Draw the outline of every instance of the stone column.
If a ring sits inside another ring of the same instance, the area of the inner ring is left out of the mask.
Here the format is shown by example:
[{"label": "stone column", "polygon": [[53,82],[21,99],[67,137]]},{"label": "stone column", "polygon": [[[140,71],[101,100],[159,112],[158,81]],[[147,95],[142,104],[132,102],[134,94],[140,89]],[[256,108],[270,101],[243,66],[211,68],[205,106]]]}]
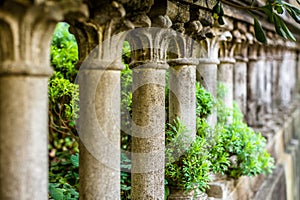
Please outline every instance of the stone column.
[{"label": "stone column", "polygon": [[[199,58],[199,63],[197,67],[197,79],[206,90],[212,94],[216,101],[217,95],[217,65],[219,64],[219,60],[217,59],[203,58]],[[207,119],[208,124],[213,127],[216,125],[217,121],[217,114],[215,109],[214,108],[213,112]]]},{"label": "stone column", "polygon": [[257,119],[261,126],[266,110],[266,106],[265,108],[266,102],[265,104],[266,98],[265,86],[266,82],[265,80],[266,72],[266,55],[265,48],[263,45],[259,45],[257,63],[256,61],[257,69],[257,92],[258,96],[257,101],[257,106],[256,110],[257,114]]},{"label": "stone column", "polygon": [[279,75],[282,59],[282,55],[283,41],[281,38],[275,37],[274,42],[275,45],[272,51],[273,56],[274,55],[272,63],[272,89],[271,93],[272,97],[272,113],[276,113],[278,112],[279,104],[279,95],[280,97],[279,90],[279,79],[280,73]]},{"label": "stone column", "polygon": [[255,42],[249,46],[248,53],[248,59],[249,59],[247,67],[247,121],[250,126],[255,126],[257,122],[257,111],[256,113],[257,107],[257,100],[258,96],[257,89],[257,60],[258,60],[257,56],[258,44]]},{"label": "stone column", "polygon": [[[79,46],[80,66],[78,74],[78,78],[80,93],[78,130],[80,139],[80,165],[79,169],[80,183],[80,200],[103,199],[112,199],[116,200],[120,199],[120,94],[120,71],[125,67],[121,63],[122,48],[124,39],[126,35],[120,31],[131,28],[131,24],[124,19],[125,11],[121,4],[115,2],[106,5],[110,13],[101,12],[101,7],[94,6],[90,13],[94,17],[87,22],[73,21],[72,30],[76,37]],[[111,17],[104,19],[103,15]],[[123,27],[125,23],[129,27]]]},{"label": "stone column", "polygon": [[300,52],[298,48],[297,55],[297,93],[299,96],[300,90]]},{"label": "stone column", "polygon": [[294,61],[295,57],[295,54],[293,54],[292,46],[293,44],[292,43],[287,41],[285,44],[289,48],[284,50],[283,55],[282,54],[283,60],[280,69],[279,85],[281,106],[283,109],[289,105],[292,99],[293,87],[295,83],[296,73],[295,69],[296,65]]},{"label": "stone column", "polygon": [[290,49],[290,55],[289,64],[290,68],[289,73],[290,80],[289,82],[290,88],[291,100],[292,102],[296,95],[297,73],[297,61],[296,44],[293,42],[291,42]]},{"label": "stone column", "polygon": [[[232,38],[232,36],[230,32],[227,31],[223,33],[226,37],[226,40],[223,40],[220,45],[219,58],[220,56],[220,63],[218,66],[218,81],[219,83],[224,85],[226,92],[223,98],[224,104],[227,109],[232,109],[233,107],[233,68],[235,61],[233,57],[233,53],[236,45],[232,42],[230,42]],[[228,119],[229,124],[232,120],[232,115],[230,115]]]},{"label": "stone column", "polygon": [[198,64],[198,60],[194,58],[191,58],[191,53],[193,46],[193,41],[191,37],[180,35],[176,38],[178,45],[178,47],[183,54],[177,55],[178,58],[168,60],[168,62],[171,67],[169,70],[169,121],[172,123],[176,118],[180,118],[180,119],[183,124],[189,131],[189,135],[191,139],[195,139],[196,133],[196,69],[196,65]]},{"label": "stone column", "polygon": [[[221,31],[217,29],[218,30],[213,30],[213,34],[212,32],[213,37],[211,38],[206,38],[200,41],[200,47],[201,47],[199,63],[197,67],[196,78],[206,90],[212,94],[216,101],[217,95],[217,77],[218,63],[219,65],[220,61],[218,58],[219,44],[220,40],[224,39],[224,37],[221,37],[222,33]],[[217,120],[217,115],[216,108],[211,115],[207,118],[208,124],[212,127],[216,126]]]},{"label": "stone column", "polygon": [[[165,158],[164,154],[165,148],[165,72],[168,67],[166,60],[166,52],[168,43],[168,39],[171,33],[170,29],[156,28],[144,28],[133,30],[129,36],[129,42],[132,46],[132,62],[129,67],[133,70],[132,120],[132,161],[131,190],[131,196],[133,200],[147,199],[152,200],[160,200],[164,199],[164,176]],[[159,16],[159,21],[165,24],[157,24],[161,27],[167,28],[171,26],[171,22],[168,17]]]},{"label": "stone column", "polygon": [[266,114],[270,114],[272,111],[272,71],[274,67],[273,65],[273,61],[275,57],[274,53],[273,55],[274,44],[272,39],[273,37],[273,35],[270,31],[268,34],[268,42],[269,40],[268,46],[265,47],[266,56],[265,63],[265,80],[264,91],[265,89],[264,96],[264,105]]},{"label": "stone column", "polygon": [[[239,107],[244,115],[245,117],[247,113],[247,64],[248,60],[247,56],[248,46],[249,45],[246,39],[246,35],[242,34],[238,31],[234,31],[233,33],[235,40],[240,43],[238,43],[235,49],[234,56],[236,61],[233,68],[233,97]],[[253,37],[251,36],[253,35],[249,36],[247,37]]]},{"label": "stone column", "polygon": [[[48,102],[48,79],[52,72],[49,61],[50,59],[50,43],[55,26],[57,21],[63,20],[63,11],[60,3],[48,5],[42,2],[36,3],[23,3],[19,1],[2,1],[0,11],[0,123],[0,199],[15,200],[44,200],[48,199]],[[76,12],[76,8],[72,11]],[[54,14],[53,10],[57,10]]]},{"label": "stone column", "polygon": [[120,199],[120,133],[120,72],[122,65],[117,66],[116,64],[110,65],[104,62],[98,61],[96,67],[89,63],[83,63],[84,68],[80,69],[78,74],[80,90],[80,109],[79,128],[78,128],[80,139],[80,166],[79,170],[80,180],[80,199]]}]

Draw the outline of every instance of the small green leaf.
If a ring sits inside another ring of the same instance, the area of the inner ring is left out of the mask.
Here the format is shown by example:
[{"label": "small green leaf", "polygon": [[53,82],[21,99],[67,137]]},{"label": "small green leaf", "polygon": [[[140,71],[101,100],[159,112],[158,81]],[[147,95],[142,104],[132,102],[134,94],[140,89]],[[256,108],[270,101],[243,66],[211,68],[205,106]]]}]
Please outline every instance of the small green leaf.
[{"label": "small green leaf", "polygon": [[222,6],[221,8],[221,3],[219,0],[214,7],[212,9],[213,13],[215,13],[219,16],[221,14]]},{"label": "small green leaf", "polygon": [[300,18],[297,14],[293,9],[286,9],[292,18],[298,23],[300,23]]},{"label": "small green leaf", "polygon": [[63,191],[63,189],[57,188],[52,185],[49,185],[49,193],[54,200],[63,200],[64,196]]},{"label": "small green leaf", "polygon": [[223,19],[224,18],[220,16],[218,19],[218,23],[221,25],[224,25],[225,23]]},{"label": "small green leaf", "polygon": [[278,14],[282,14],[283,13],[283,9],[281,5],[276,5],[275,8]]},{"label": "small green leaf", "polygon": [[298,23],[300,23],[300,15],[299,17],[300,13],[300,10],[297,8],[291,5],[286,3],[285,5],[284,3],[284,6],[287,11],[294,20]]},{"label": "small green leaf", "polygon": [[297,40],[295,38],[288,28],[283,20],[281,19],[280,21],[281,25],[287,36],[290,40],[295,41]]},{"label": "small green leaf", "polygon": [[281,25],[280,20],[281,22],[281,18],[279,17],[275,14],[273,16],[274,21],[275,29],[278,34],[285,39],[287,39],[287,36]]},{"label": "small green leaf", "polygon": [[72,155],[70,158],[70,160],[74,167],[79,167],[79,156],[77,153],[76,155]]},{"label": "small green leaf", "polygon": [[264,43],[265,45],[267,42],[267,38],[265,33],[259,22],[255,16],[254,19],[254,28],[256,39],[260,42]]}]

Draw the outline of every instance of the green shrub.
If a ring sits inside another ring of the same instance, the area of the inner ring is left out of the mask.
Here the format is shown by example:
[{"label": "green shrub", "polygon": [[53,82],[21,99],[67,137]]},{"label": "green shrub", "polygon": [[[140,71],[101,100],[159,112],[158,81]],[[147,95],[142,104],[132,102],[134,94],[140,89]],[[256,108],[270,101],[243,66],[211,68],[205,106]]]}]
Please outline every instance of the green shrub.
[{"label": "green shrub", "polygon": [[57,159],[56,161],[52,161],[50,165],[49,176],[49,191],[50,199],[59,200],[77,200],[79,197],[78,190],[79,178],[78,173],[79,159],[79,155],[77,154],[71,155],[70,153],[65,152],[61,152],[57,153]]},{"label": "green shrub", "polygon": [[[215,130],[215,135],[212,145],[211,143],[210,160],[212,163],[212,171],[215,173],[221,173],[233,178],[238,178],[243,175],[250,176],[254,176],[261,174],[271,173],[274,166],[274,160],[266,150],[266,139],[258,132],[256,132],[243,121],[243,115],[235,102],[232,110],[225,108],[224,103],[221,99],[226,95],[226,89],[222,84],[218,84],[218,100],[217,104],[218,118],[218,123]],[[232,123],[227,123],[229,114],[232,113]]]},{"label": "green shrub", "polygon": [[198,118],[203,119],[207,118],[212,113],[215,106],[215,104],[213,96],[207,91],[205,89],[203,86],[201,86],[199,82],[196,82],[196,102],[197,100],[196,114]]},{"label": "green shrub", "polygon": [[[233,113],[233,119],[231,124],[219,124],[218,127],[216,137],[216,143],[212,149],[212,155],[219,155],[218,159],[216,159],[216,156],[211,158],[213,165],[217,167],[215,167],[214,172],[220,172],[234,178],[237,178],[244,175],[249,176],[255,176],[261,174],[271,173],[274,166],[274,160],[266,150],[266,139],[258,132],[256,132],[245,123],[243,121],[243,116],[240,110],[236,104],[234,104]],[[229,165],[228,160],[232,160]]]},{"label": "green shrub", "polygon": [[[195,140],[191,142],[191,138],[188,137],[188,130],[182,124],[179,119],[174,121],[174,125],[169,124],[168,127],[169,127],[166,133],[166,144],[169,148],[166,149],[166,159],[170,162],[166,163],[165,174],[167,181],[169,186],[182,187],[185,191],[198,190],[204,191],[208,186],[210,179],[209,175],[211,164],[208,158],[209,154],[208,149],[208,145],[205,139],[201,137],[197,136]],[[188,144],[190,141],[190,145]]]},{"label": "green shrub", "polygon": [[49,161],[49,198],[57,200],[61,199],[66,200],[78,199],[78,183],[79,179],[78,174],[78,153],[79,151],[77,142],[78,138],[74,120],[78,117],[79,108],[77,103],[79,99],[79,86],[74,83],[77,73],[77,71],[74,66],[77,61],[77,44],[75,38],[68,31],[68,24],[64,23],[58,23],[54,33],[51,45],[51,64],[55,71],[48,84],[49,88],[48,96],[49,98]]}]

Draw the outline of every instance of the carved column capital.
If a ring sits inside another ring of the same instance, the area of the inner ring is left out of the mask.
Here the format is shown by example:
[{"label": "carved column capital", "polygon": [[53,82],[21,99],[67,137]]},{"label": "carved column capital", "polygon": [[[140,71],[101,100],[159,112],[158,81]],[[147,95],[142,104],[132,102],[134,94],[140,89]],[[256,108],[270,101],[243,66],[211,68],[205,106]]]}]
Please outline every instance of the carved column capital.
[{"label": "carved column capital", "polygon": [[229,31],[225,31],[222,35],[220,39],[220,45],[219,54],[219,58],[221,62],[232,63],[236,62],[235,61],[234,56],[234,51],[236,47],[237,43],[238,42],[234,42],[232,33]]},{"label": "carved column capital", "polygon": [[195,54],[198,49],[200,48],[198,43],[189,36],[184,34],[180,33],[177,32],[169,47],[168,52],[169,53],[171,58],[168,61],[169,65],[196,65],[199,63],[199,59],[197,59]]},{"label": "carved column capital", "polygon": [[90,13],[91,17],[83,21],[79,21],[75,19],[70,19],[71,27],[71,32],[74,33],[79,45],[79,60],[78,65],[82,65],[81,67],[92,69],[106,69],[119,70],[123,69],[123,65],[121,62],[122,48],[123,42],[126,36],[126,31],[134,28],[134,24],[126,18],[126,11],[122,4],[121,4],[114,1],[109,4],[101,5],[97,5],[90,8]]},{"label": "carved column capital", "polygon": [[127,36],[127,40],[128,40],[132,47],[131,58],[132,56],[132,61],[129,67],[134,68],[138,66],[143,66],[143,68],[149,68],[166,69],[168,66],[166,62],[166,56],[169,43],[171,38],[172,38],[176,35],[175,31],[169,29],[172,23],[167,16],[158,16],[154,21],[153,19],[152,25],[157,27],[141,28],[132,30]]},{"label": "carved column capital", "polygon": [[234,30],[233,33],[234,40],[236,43],[236,48],[234,50],[234,58],[239,61],[247,62],[248,60],[247,54],[248,52],[249,41],[247,39],[247,35],[239,30]]},{"label": "carved column capital", "polygon": [[50,55],[49,48],[55,26],[58,21],[62,21],[68,14],[75,14],[79,18],[87,15],[87,10],[85,5],[79,2],[70,1],[56,2],[44,1],[40,2],[26,3],[18,1],[4,1],[0,8],[0,36],[1,40],[0,51],[0,60],[1,64],[0,69],[0,74],[22,74],[45,75],[47,76],[53,72],[49,65]]},{"label": "carved column capital", "polygon": [[210,37],[207,37],[199,42],[202,49],[200,52],[200,62],[211,63],[217,64],[220,62],[219,57],[219,52],[222,41],[223,42],[231,38],[232,38],[232,36],[229,31],[225,31],[225,33],[222,29],[215,27],[214,26],[211,30],[211,34]]}]

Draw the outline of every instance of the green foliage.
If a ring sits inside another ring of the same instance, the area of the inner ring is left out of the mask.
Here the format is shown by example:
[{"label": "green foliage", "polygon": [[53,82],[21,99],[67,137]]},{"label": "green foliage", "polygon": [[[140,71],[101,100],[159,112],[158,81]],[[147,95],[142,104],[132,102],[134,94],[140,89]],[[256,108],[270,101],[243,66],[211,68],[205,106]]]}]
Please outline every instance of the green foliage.
[{"label": "green foliage", "polygon": [[220,25],[224,25],[225,24],[223,19],[224,13],[222,6],[222,5],[221,1],[218,1],[212,9],[214,19],[217,20]]},{"label": "green foliage", "polygon": [[65,151],[57,153],[57,160],[51,162],[50,166],[49,177],[49,197],[50,199],[59,200],[73,200],[78,199],[79,195],[78,194],[79,178],[78,174],[79,160],[79,155],[77,154],[71,154],[68,152]]},{"label": "green foliage", "polygon": [[[260,133],[256,132],[245,123],[243,121],[243,115],[235,102],[234,106],[232,110],[224,109],[224,104],[219,98],[218,103],[218,123],[216,127],[216,132],[214,142],[211,147],[210,156],[210,160],[212,163],[213,168],[212,169],[214,173],[219,173],[226,174],[230,177],[237,178],[244,175],[249,176],[255,176],[259,174],[263,174],[270,173],[274,167],[274,160],[266,150],[266,140]],[[219,85],[218,92],[220,95],[224,94],[224,86]],[[232,114],[232,123],[228,123],[229,110]]]},{"label": "green foliage", "polygon": [[68,29],[69,25],[66,23],[58,23],[55,30],[51,44],[51,49],[50,53],[51,57],[51,64],[54,68],[55,71],[71,82],[74,82],[77,74],[77,71],[74,66],[77,63],[78,59],[78,48],[77,43],[74,36],[73,35],[69,33]]},{"label": "green foliage", "polygon": [[121,153],[121,199],[122,199],[126,200],[131,199],[130,193],[131,191],[131,181],[130,176],[131,164],[131,160],[123,153]]},{"label": "green foliage", "polygon": [[201,137],[197,136],[195,140],[191,140],[188,136],[188,131],[184,125],[178,119],[174,121],[174,125],[168,123],[168,130],[166,133],[166,145],[170,148],[167,148],[166,153],[166,158],[169,162],[166,164],[165,173],[167,181],[170,186],[182,187],[187,191],[198,189],[204,191],[208,187],[208,183],[210,179],[209,175],[211,162],[208,159],[209,152],[208,151],[208,145],[205,139]]},{"label": "green foliage", "polygon": [[[295,6],[290,4],[285,1],[281,0],[267,0],[263,6],[254,6],[256,1],[252,0],[251,6],[245,6],[239,5],[227,0],[218,0],[212,9],[212,13],[213,17],[217,20],[220,25],[224,24],[223,18],[224,12],[223,13],[222,3],[240,9],[246,10],[254,19],[254,26],[255,36],[258,41],[267,44],[267,38],[265,32],[256,16],[256,13],[252,11],[259,11],[267,16],[269,22],[274,24],[275,30],[281,37],[285,39],[289,39],[293,41],[297,41],[294,36],[285,23],[284,18],[285,13],[288,13],[291,18],[297,23],[300,23],[300,9]],[[297,0],[297,3],[300,4],[300,0]]]},{"label": "green foliage", "polygon": [[[130,48],[129,44],[126,40],[123,44],[122,60],[125,65],[125,69],[121,73],[121,149],[126,152],[130,152],[131,148],[131,134],[132,100],[132,72],[127,65],[130,63]],[[127,155],[122,152],[121,155],[121,199],[127,200],[131,198],[131,176],[130,172],[131,168],[131,161],[129,157],[131,155]]]},{"label": "green foliage", "polygon": [[49,174],[49,198],[56,200],[62,199],[67,200],[78,199],[78,183],[79,179],[78,174],[78,153],[77,132],[75,126],[75,120],[78,116],[79,107],[77,103],[79,99],[79,86],[74,83],[77,73],[77,71],[74,66],[77,61],[77,44],[73,35],[68,32],[68,24],[64,23],[58,23],[54,33],[51,45],[51,64],[55,71],[48,84],[49,88],[48,97],[49,95],[49,155],[50,159]]},{"label": "green foliage", "polygon": [[[233,111],[225,108],[224,103],[220,100],[226,93],[224,86],[219,85],[218,96],[222,97],[216,101],[198,82],[196,86],[197,110],[197,136],[193,139],[189,137],[189,132],[179,119],[175,120],[173,124],[166,124],[166,157],[168,162],[166,166],[165,199],[169,193],[168,186],[173,185],[182,187],[187,191],[199,189],[205,191],[210,180],[209,173],[211,172],[227,174],[231,177],[237,178],[243,175],[254,176],[260,173],[269,173],[273,167],[273,160],[265,149],[266,141],[260,134],[255,132],[244,123],[241,113],[235,105]],[[77,61],[77,47],[75,39],[68,31],[68,25],[64,23],[59,23],[55,32],[51,46],[51,62],[55,72],[49,82],[49,152],[50,159],[49,182],[49,198],[57,200],[61,199],[65,200],[78,199],[78,151],[77,134],[75,126],[75,120],[78,116],[78,107],[77,102],[79,98],[78,85],[74,84],[77,72],[74,65]],[[130,59],[130,51],[129,44],[125,42],[123,48],[123,61],[126,67],[121,73],[121,116],[122,120],[121,141],[121,149],[130,152],[131,148],[131,135],[132,81],[132,73],[128,66]],[[130,199],[131,181],[130,177],[131,163],[130,156],[121,153],[121,199]],[[219,122],[215,129],[209,126],[206,119],[217,106]],[[227,117],[233,112],[233,124],[227,124]],[[209,138],[215,130],[215,137]],[[168,111],[168,98],[165,103]],[[168,87],[166,87],[166,96],[168,97]],[[276,9],[280,12],[280,8]]]},{"label": "green foliage", "polygon": [[128,64],[125,64],[126,68],[121,72],[121,148],[124,150],[130,150],[131,139],[130,134],[131,136],[131,129],[132,99],[132,71],[128,68]]},{"label": "green foliage", "polygon": [[202,87],[198,81],[196,84],[196,98],[197,104],[196,113],[197,117],[203,119],[208,117],[213,111],[215,104],[213,96],[208,92],[205,90],[203,86]]},{"label": "green foliage", "polygon": [[262,27],[260,23],[256,17],[254,17],[254,27],[255,35],[258,41],[263,43],[266,44],[267,42],[267,38],[265,32]]},{"label": "green foliage", "polygon": [[[250,128],[247,124],[243,122],[243,116],[241,112],[236,104],[234,104],[233,115],[233,119],[231,124],[225,124],[225,122],[218,124],[217,132],[215,141],[216,141],[215,145],[212,148],[212,155],[211,160],[214,167],[213,172],[218,172],[229,175],[230,177],[237,178],[244,175],[249,176],[255,176],[259,174],[263,174],[270,173],[274,166],[274,161],[269,154],[266,149],[266,139],[259,133]],[[228,162],[230,159],[230,163]]]},{"label": "green foliage", "polygon": [[225,124],[227,121],[227,120],[231,113],[231,110],[224,105],[223,99],[226,94],[228,90],[223,83],[218,83],[217,88],[217,100],[216,104],[217,110],[217,120],[219,124],[221,123]]}]

